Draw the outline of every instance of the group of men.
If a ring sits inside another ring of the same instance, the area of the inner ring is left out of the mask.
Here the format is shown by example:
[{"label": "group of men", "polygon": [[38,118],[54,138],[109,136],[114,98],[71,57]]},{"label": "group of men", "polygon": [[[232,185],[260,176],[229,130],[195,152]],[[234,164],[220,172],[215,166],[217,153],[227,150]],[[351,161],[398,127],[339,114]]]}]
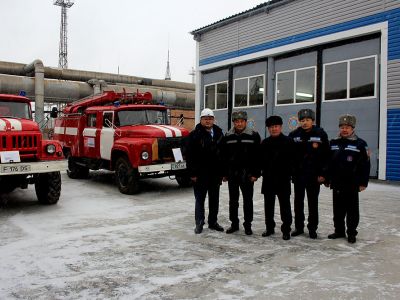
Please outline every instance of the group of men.
[{"label": "group of men", "polygon": [[[254,181],[263,176],[261,192],[264,196],[265,221],[266,229],[261,235],[265,238],[274,234],[276,225],[274,219],[275,198],[278,198],[282,223],[282,238],[286,240],[304,233],[304,200],[307,193],[309,215],[307,227],[310,238],[316,239],[319,220],[318,211],[318,200],[321,183],[333,190],[333,218],[335,231],[327,237],[330,239],[347,238],[349,243],[355,243],[359,218],[359,193],[367,187],[369,178],[370,164],[367,143],[355,134],[356,117],[349,115],[339,117],[339,135],[329,141],[326,132],[315,124],[315,112],[310,109],[303,109],[298,112],[299,127],[286,136],[282,132],[283,122],[281,116],[269,116],[265,123],[270,136],[261,141],[260,135],[247,125],[247,111],[237,111],[232,113],[233,127],[224,135],[222,129],[215,124],[214,112],[206,107],[200,114],[200,122],[190,134],[187,147],[187,165],[193,185],[195,200],[195,234],[201,234],[205,223],[205,200],[208,193],[208,229],[224,232],[223,228],[218,222],[219,196],[221,182],[228,182],[229,196],[229,218],[232,225],[225,231],[228,235],[239,230],[239,221],[238,214],[240,190],[243,198],[244,228],[246,235],[252,235]],[[291,232],[292,214],[290,198],[292,181],[294,185],[294,199],[295,229]]]}]

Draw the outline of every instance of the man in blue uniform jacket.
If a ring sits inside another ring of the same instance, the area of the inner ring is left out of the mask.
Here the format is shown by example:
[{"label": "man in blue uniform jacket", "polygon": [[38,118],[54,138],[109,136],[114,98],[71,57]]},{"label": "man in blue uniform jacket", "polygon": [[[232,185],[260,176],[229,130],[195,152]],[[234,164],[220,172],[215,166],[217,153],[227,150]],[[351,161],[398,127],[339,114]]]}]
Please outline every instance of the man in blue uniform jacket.
[{"label": "man in blue uniform jacket", "polygon": [[294,201],[295,223],[295,230],[290,235],[294,237],[304,233],[304,223],[305,219],[304,210],[304,204],[305,192],[307,193],[308,207],[309,214],[307,227],[308,227],[310,239],[317,239],[317,230],[319,221],[318,210],[318,199],[320,190],[320,186],[325,180],[325,175],[329,154],[329,141],[326,132],[321,128],[314,125],[315,117],[315,112],[310,109],[301,109],[298,113],[298,118],[301,126],[288,135],[294,140],[296,149],[295,162],[295,169],[293,178],[294,188]]},{"label": "man in blue uniform jacket", "polygon": [[328,171],[328,178],[330,186],[333,191],[333,217],[335,232],[328,236],[328,239],[345,238],[345,217],[347,228],[347,237],[349,243],[356,243],[357,228],[359,221],[359,192],[364,191],[368,184],[370,169],[370,162],[368,152],[367,143],[356,135],[354,131],[356,120],[355,116],[351,115],[344,115],[339,118],[339,136],[330,141],[331,156]]}]

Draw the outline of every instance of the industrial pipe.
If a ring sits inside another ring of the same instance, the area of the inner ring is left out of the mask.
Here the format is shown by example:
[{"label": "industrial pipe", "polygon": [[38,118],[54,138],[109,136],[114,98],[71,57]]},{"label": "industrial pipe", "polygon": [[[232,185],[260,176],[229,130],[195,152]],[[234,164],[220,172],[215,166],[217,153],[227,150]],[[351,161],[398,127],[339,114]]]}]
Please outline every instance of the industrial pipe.
[{"label": "industrial pipe", "polygon": [[[182,89],[194,91],[195,89],[195,85],[190,83],[181,82],[166,80],[162,80],[139,77],[135,76],[107,73],[75,70],[71,69],[63,69],[47,67],[44,67],[44,77],[47,78],[86,82],[92,79],[104,80],[105,82],[110,83],[136,84],[161,87]],[[30,75],[26,73],[26,67],[24,64],[0,61],[0,73],[4,74],[25,76],[23,75]]]},{"label": "industrial pipe", "polygon": [[34,60],[31,64],[25,66],[24,69],[25,73],[29,74],[33,71],[34,71],[35,77],[35,120],[37,123],[41,123],[44,119],[44,68],[43,63],[41,60],[37,59],[38,60]]}]

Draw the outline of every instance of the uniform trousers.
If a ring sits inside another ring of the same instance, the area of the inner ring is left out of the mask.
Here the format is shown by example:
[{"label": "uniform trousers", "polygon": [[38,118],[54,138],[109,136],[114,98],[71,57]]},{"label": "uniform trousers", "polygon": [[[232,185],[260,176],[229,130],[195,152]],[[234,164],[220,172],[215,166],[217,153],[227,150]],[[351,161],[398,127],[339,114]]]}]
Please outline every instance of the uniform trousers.
[{"label": "uniform trousers", "polygon": [[243,176],[231,176],[228,178],[229,198],[229,218],[233,227],[238,227],[239,225],[238,211],[239,203],[239,188],[242,193],[243,197],[243,203],[244,221],[243,225],[246,227],[250,227],[253,220],[253,201],[254,183],[248,178],[243,178]]},{"label": "uniform trousers", "polygon": [[208,223],[209,225],[213,225],[217,223],[217,219],[219,208],[219,200],[220,184],[219,179],[208,180],[198,176],[197,180],[193,185],[195,200],[195,221],[197,225],[204,225],[205,221],[205,199],[208,192],[208,208],[209,206]]},{"label": "uniform trousers", "polygon": [[309,214],[308,219],[308,223],[307,227],[309,231],[317,231],[319,221],[318,210],[318,198],[320,190],[320,185],[315,178],[315,181],[310,181],[296,180],[294,184],[294,202],[295,222],[295,226],[297,230],[303,230],[304,228],[305,215],[304,214],[304,203],[305,193],[307,193],[308,207]]},{"label": "uniform trousers", "polygon": [[334,220],[335,233],[342,235],[344,235],[345,231],[345,219],[346,217],[347,233],[350,236],[356,236],[358,232],[356,230],[359,223],[359,194],[358,187],[347,187],[345,188],[333,189],[333,222]]},{"label": "uniform trousers", "polygon": [[273,231],[276,225],[274,219],[275,199],[277,195],[279,202],[281,219],[282,221],[281,230],[283,234],[287,234],[291,232],[292,217],[290,199],[290,192],[282,192],[266,191],[264,195],[265,222],[267,231]]}]

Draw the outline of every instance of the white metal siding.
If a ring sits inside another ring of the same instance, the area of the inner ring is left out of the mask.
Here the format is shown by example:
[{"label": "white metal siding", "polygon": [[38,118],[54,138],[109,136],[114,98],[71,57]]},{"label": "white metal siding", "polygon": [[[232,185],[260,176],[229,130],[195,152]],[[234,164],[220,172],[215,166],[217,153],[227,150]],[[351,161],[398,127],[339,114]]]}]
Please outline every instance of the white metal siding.
[{"label": "white metal siding", "polygon": [[396,8],[400,8],[400,1],[396,0],[297,0],[277,7],[266,13],[262,13],[235,22],[223,27],[204,33],[200,42],[200,60],[211,56],[239,50],[248,47],[302,33],[328,26],[352,20]]}]

